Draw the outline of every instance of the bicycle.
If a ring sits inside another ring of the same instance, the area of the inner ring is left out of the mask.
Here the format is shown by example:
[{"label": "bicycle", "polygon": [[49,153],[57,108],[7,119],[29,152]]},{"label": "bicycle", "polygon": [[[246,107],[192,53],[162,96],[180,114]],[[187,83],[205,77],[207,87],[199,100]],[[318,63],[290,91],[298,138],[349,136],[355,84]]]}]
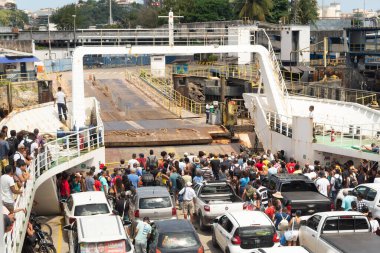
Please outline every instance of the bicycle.
[{"label": "bicycle", "polygon": [[55,253],[57,252],[55,247],[53,244],[51,236],[46,233],[47,232],[42,231],[40,227],[38,225],[34,225],[33,228],[35,230],[36,236],[36,242],[35,249],[37,245],[38,246],[36,252],[43,253]]},{"label": "bicycle", "polygon": [[50,225],[46,223],[42,222],[42,220],[46,220],[47,218],[48,217],[40,216],[36,216],[36,214],[32,212],[30,215],[29,222],[33,225],[33,229],[36,226],[38,226],[40,230],[44,232],[49,236],[51,237],[52,235],[52,229]]}]

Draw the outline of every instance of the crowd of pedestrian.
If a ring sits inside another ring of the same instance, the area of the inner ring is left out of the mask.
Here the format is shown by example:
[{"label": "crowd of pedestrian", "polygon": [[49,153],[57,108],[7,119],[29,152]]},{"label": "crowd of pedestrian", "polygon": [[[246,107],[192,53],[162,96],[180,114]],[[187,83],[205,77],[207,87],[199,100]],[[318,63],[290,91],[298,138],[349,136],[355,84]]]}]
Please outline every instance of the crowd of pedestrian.
[{"label": "crowd of pedestrian", "polygon": [[[27,181],[31,178],[29,166],[38,153],[44,148],[45,141],[36,128],[32,133],[25,131],[16,132],[15,130],[9,130],[7,126],[2,126],[0,133],[0,170],[1,174],[0,181],[0,185],[3,208],[4,233],[8,233],[12,231],[15,220],[15,214],[19,212],[27,213],[25,209],[19,209],[15,208],[15,202],[18,197],[23,194],[27,187]],[[31,244],[25,244],[22,252],[33,252],[34,240]],[[27,234],[32,236],[34,235],[34,231],[30,224],[28,224]],[[32,247],[27,247],[29,245]]]},{"label": "crowd of pedestrian", "polygon": [[[271,218],[283,239],[283,244],[296,245],[300,223],[301,212],[297,211],[292,215],[283,202],[283,198],[280,192],[269,192],[264,183],[270,175],[279,174],[303,174],[315,183],[316,187],[320,193],[330,198],[333,203],[339,191],[343,189],[345,196],[341,207],[337,206],[335,210],[355,210],[363,212],[367,211],[368,217],[373,217],[359,195],[357,199],[347,193],[346,188],[351,188],[364,183],[380,182],[380,174],[376,163],[371,163],[364,160],[356,167],[351,160],[344,162],[334,161],[328,166],[322,166],[319,161],[302,166],[293,158],[286,159],[283,152],[273,154],[270,150],[258,156],[251,156],[244,152],[237,154],[233,152],[229,154],[207,154],[201,151],[197,154],[185,153],[183,157],[176,157],[174,153],[161,152],[160,156],[156,156],[152,149],[148,154],[133,154],[129,160],[120,159],[120,164],[111,170],[102,165],[97,170],[94,166],[87,172],[67,174],[63,173],[59,176],[58,185],[61,198],[67,198],[72,192],[89,191],[102,191],[106,194],[114,197],[120,213],[124,214],[124,219],[128,219],[128,205],[125,192],[133,194],[136,188],[148,185],[165,186],[174,196],[179,209],[183,209],[184,218],[188,219],[188,214],[193,221],[195,193],[191,185],[210,180],[227,180],[246,204],[247,209],[263,211]],[[373,227],[377,229],[376,220],[372,219]]]}]

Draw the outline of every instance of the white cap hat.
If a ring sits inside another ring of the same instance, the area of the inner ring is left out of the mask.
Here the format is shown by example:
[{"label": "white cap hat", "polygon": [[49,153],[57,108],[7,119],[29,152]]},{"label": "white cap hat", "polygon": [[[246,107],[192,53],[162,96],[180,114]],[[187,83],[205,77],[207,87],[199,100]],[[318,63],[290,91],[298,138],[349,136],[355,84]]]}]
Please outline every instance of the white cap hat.
[{"label": "white cap hat", "polygon": [[192,184],[191,182],[187,182],[186,184],[189,188],[190,186],[191,188]]}]

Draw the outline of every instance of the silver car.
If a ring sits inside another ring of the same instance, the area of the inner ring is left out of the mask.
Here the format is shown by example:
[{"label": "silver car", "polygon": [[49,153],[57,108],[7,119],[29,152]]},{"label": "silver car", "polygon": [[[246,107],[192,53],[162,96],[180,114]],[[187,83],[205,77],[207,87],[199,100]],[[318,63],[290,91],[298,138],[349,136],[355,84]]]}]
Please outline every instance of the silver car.
[{"label": "silver car", "polygon": [[164,220],[171,219],[177,219],[177,214],[175,205],[173,199],[168,191],[165,187],[157,186],[150,186],[148,187],[144,187],[138,188],[135,195],[132,200],[131,207],[132,214],[131,220],[136,221],[145,217],[149,217],[150,221]]}]

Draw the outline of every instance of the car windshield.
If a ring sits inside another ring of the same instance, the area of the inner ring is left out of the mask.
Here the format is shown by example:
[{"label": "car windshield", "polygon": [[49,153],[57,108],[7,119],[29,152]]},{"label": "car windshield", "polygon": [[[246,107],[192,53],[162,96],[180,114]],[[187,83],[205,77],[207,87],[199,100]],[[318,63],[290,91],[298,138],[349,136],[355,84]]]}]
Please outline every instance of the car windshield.
[{"label": "car windshield", "polygon": [[275,232],[274,231],[273,227],[269,226],[252,226],[248,227],[245,227],[239,228],[239,235],[242,237],[252,237],[267,236],[271,235]]},{"label": "car windshield", "polygon": [[174,249],[183,248],[194,247],[198,245],[199,244],[197,239],[194,233],[192,232],[186,232],[180,233],[170,233],[162,234],[160,235],[158,247],[165,249]]},{"label": "car windshield", "polygon": [[164,208],[168,208],[172,206],[171,200],[170,197],[157,197],[153,198],[141,198],[139,201],[139,209],[149,209]]},{"label": "car windshield", "polygon": [[88,216],[102,214],[106,214],[110,213],[109,209],[107,204],[103,203],[95,203],[97,204],[93,204],[79,205],[75,207],[74,216]]},{"label": "car windshield", "polygon": [[282,184],[281,191],[282,192],[294,192],[305,191],[309,191],[318,192],[318,191],[316,187],[313,183],[309,183],[302,181],[292,181]]},{"label": "car windshield", "polygon": [[201,194],[204,195],[222,194],[232,194],[231,187],[228,185],[205,185],[201,190]]}]

